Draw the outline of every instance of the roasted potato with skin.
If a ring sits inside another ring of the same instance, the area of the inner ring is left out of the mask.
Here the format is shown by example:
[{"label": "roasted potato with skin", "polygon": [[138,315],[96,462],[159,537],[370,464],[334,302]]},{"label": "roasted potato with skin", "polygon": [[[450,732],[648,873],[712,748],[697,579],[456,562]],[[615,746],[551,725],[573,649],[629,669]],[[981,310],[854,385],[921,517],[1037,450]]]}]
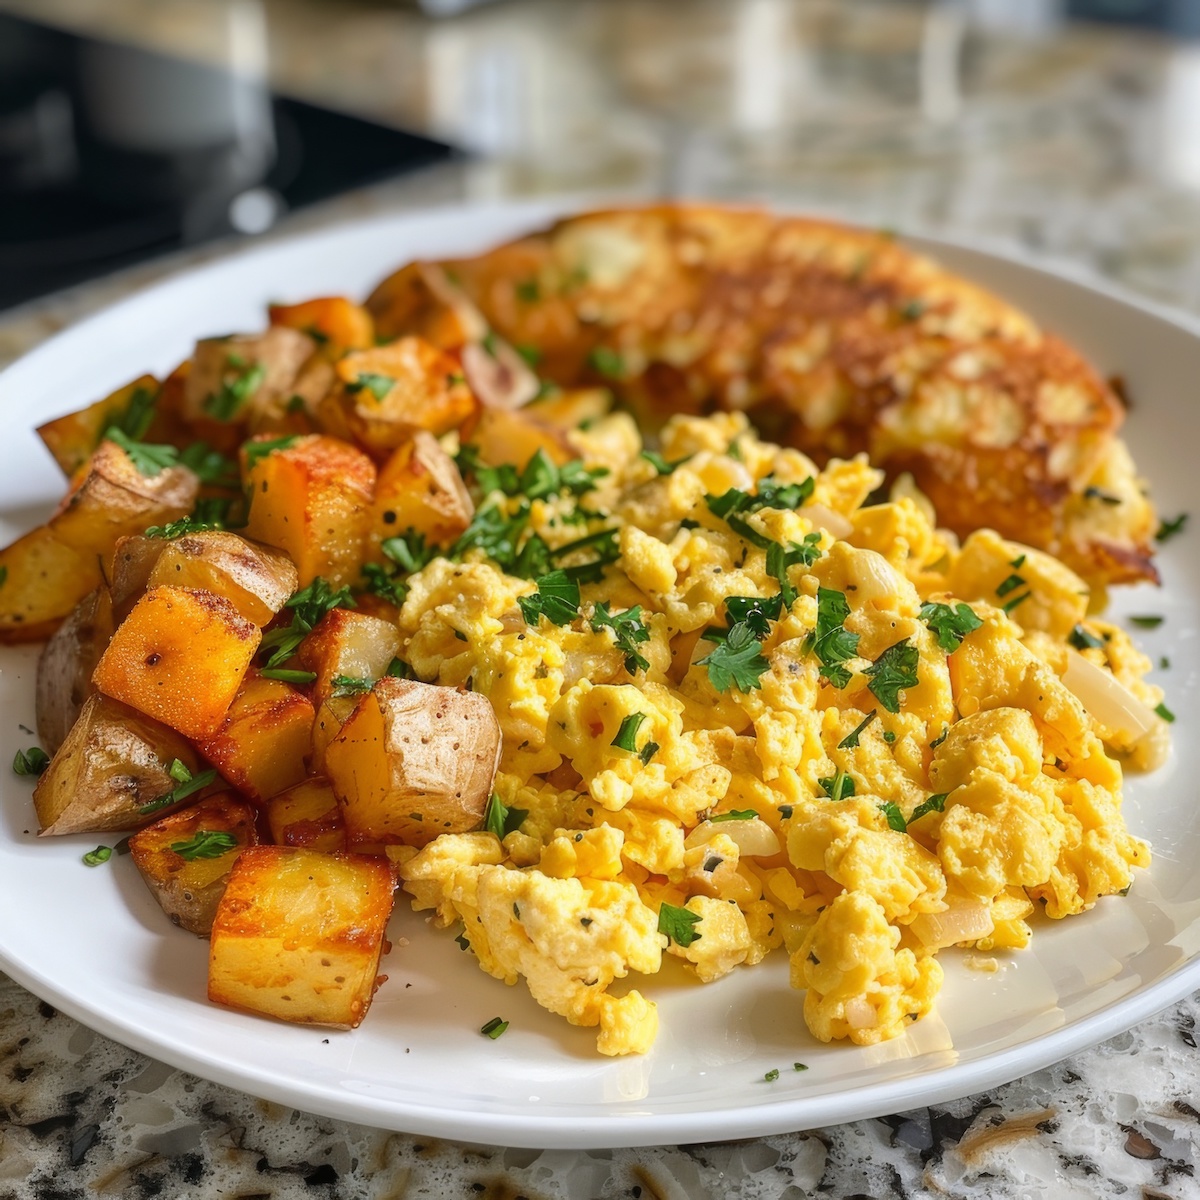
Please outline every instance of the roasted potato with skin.
[{"label": "roasted potato with skin", "polygon": [[228,791],[206,797],[182,811],[163,817],[129,837],[130,854],[149,890],[173,923],[201,937],[208,937],[220,898],[223,894],[236,858],[246,847],[258,844],[255,807],[247,801]]},{"label": "roasted potato with skin", "polygon": [[317,673],[317,678],[312,685],[312,695],[318,707],[340,689],[334,682],[337,677],[373,682],[383,676],[399,651],[401,637],[394,623],[357,611],[338,607],[328,612],[301,644],[296,654],[296,664],[300,669]]},{"label": "roasted potato with skin", "polygon": [[302,588],[319,575],[336,588],[358,579],[376,477],[375,465],[365,454],[343,441],[323,435],[310,435],[257,458],[251,466],[243,459],[243,475],[251,502],[245,536],[283,550],[297,567]]},{"label": "roasted potato with skin", "polygon": [[97,666],[92,679],[101,691],[161,721],[189,737],[203,739],[217,734],[261,640],[261,630],[238,614],[231,602],[210,592],[162,586],[149,589],[118,628]]},{"label": "roasted potato with skin", "polygon": [[246,674],[218,732],[200,743],[201,750],[229,782],[257,803],[262,802],[297,783],[305,777],[305,762],[311,748],[314,713],[313,703],[305,694],[286,682],[263,677],[252,667]]},{"label": "roasted potato with skin", "polygon": [[327,778],[316,776],[306,779],[285,791],[272,797],[266,804],[266,814],[273,842],[282,846],[302,847],[326,853],[346,850],[344,825],[336,796]]},{"label": "roasted potato with skin", "polygon": [[208,995],[212,1001],[294,1022],[353,1028],[363,1021],[375,990],[385,931],[394,900],[395,877],[387,860],[348,853],[324,854],[313,850],[276,846],[256,846],[241,851],[211,927]]},{"label": "roasted potato with skin", "polygon": [[193,775],[200,772],[199,758],[188,741],[170,728],[109,697],[97,693],[86,701],[79,717],[39,779],[32,796],[43,835],[136,829],[148,824],[182,804],[195,802],[194,794],[174,805],[142,811],[176,790],[180,783],[169,772],[176,759]]},{"label": "roasted potato with skin", "polygon": [[373,504],[370,543],[371,557],[378,557],[381,541],[413,529],[424,534],[430,541],[443,544],[454,541],[468,526],[474,514],[474,506],[456,464],[432,435],[419,431],[411,441],[397,449],[380,471]]},{"label": "roasted potato with skin", "polygon": [[386,345],[345,355],[335,366],[340,385],[325,398],[318,410],[318,419],[336,435],[349,435],[371,453],[382,458],[423,430],[440,435],[458,427],[475,413],[477,404],[456,360],[420,337],[405,337]]},{"label": "roasted potato with skin", "polygon": [[440,833],[471,831],[482,821],[499,761],[501,736],[495,713],[486,697],[456,689],[388,677],[379,681],[361,700],[325,752],[325,770],[342,804],[349,846],[367,843],[424,846]]},{"label": "roasted potato with skin", "polygon": [[98,588],[80,602],[46,644],[39,661],[36,685],[36,712],[38,733],[44,747],[51,755],[58,749],[77,720],[85,702],[96,691],[91,675],[112,634],[114,627],[111,598],[106,588]]},{"label": "roasted potato with skin", "polygon": [[529,409],[514,411],[490,408],[481,410],[478,423],[471,432],[469,442],[477,448],[481,460],[488,465],[495,466],[507,464],[525,465],[540,448],[558,466],[578,456],[571,446],[566,433],[562,428],[539,418]]},{"label": "roasted potato with skin", "polygon": [[149,526],[166,524],[189,514],[194,507],[198,491],[198,479],[187,467],[168,467],[143,475],[123,448],[105,439],[79,473],[48,523],[51,532],[60,542],[82,552],[99,555],[107,561],[121,537],[141,533]]},{"label": "roasted potato with skin", "polygon": [[39,641],[49,637],[85,596],[103,583],[100,555],[78,551],[60,542],[46,526],[30,532],[0,551],[0,644]]},{"label": "roasted potato with skin", "polygon": [[[119,423],[131,410],[152,409],[160,388],[159,382],[153,375],[143,375],[104,398],[84,408],[55,419],[38,427],[36,431],[65,475],[70,479],[87,461],[98,446],[107,428],[114,423]],[[149,431],[154,426],[152,416],[146,440],[157,440]]]},{"label": "roasted potato with skin", "polygon": [[416,334],[444,350],[455,350],[468,343],[481,341],[489,331],[488,323],[474,304],[450,278],[445,270],[436,264],[417,262],[400,269],[378,286],[367,301],[367,308],[373,314],[378,332],[384,337],[397,338],[406,334]]},{"label": "roasted potato with skin", "polygon": [[287,326],[304,332],[314,339],[327,355],[335,358],[348,351],[366,349],[375,345],[374,322],[369,312],[363,307],[344,297],[336,296],[313,299],[290,305],[269,304],[268,312],[271,325]]},{"label": "roasted potato with skin", "polygon": [[257,543],[229,531],[210,530],[181,536],[166,542],[147,577],[147,586],[170,586],[211,591],[230,601],[241,616],[262,628],[268,623],[297,589],[299,576],[295,566],[286,555],[272,547]]},{"label": "roasted potato with skin", "polygon": [[312,739],[311,766],[315,772],[321,773],[325,772],[325,757],[329,744],[337,737],[346,721],[354,710],[361,696],[355,694],[349,695],[332,696],[319,706],[313,728]]}]

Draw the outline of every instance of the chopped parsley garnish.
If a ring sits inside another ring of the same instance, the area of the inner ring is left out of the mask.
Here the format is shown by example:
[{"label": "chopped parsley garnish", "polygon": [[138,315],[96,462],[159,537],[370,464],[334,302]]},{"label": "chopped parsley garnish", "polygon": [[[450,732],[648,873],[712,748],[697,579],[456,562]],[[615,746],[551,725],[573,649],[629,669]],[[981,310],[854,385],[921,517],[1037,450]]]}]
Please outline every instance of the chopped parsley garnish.
[{"label": "chopped parsley garnish", "polygon": [[637,753],[636,736],[642,723],[648,719],[648,715],[642,712],[635,712],[623,718],[616,736],[610,744],[629,753]]},{"label": "chopped parsley garnish", "polygon": [[188,516],[161,526],[150,526],[144,532],[144,536],[154,539],[172,540],[179,537],[196,533],[223,529],[222,522],[201,520],[193,516]]},{"label": "chopped parsley garnish", "polygon": [[931,812],[943,813],[948,793],[933,794],[915,807],[907,823],[909,825]]},{"label": "chopped parsley garnish", "polygon": [[332,689],[331,696],[338,697],[361,694],[370,691],[374,685],[374,680],[367,678],[355,677],[339,674],[333,676],[331,680]]},{"label": "chopped parsley garnish", "polygon": [[657,931],[682,948],[686,948],[703,936],[693,928],[701,919],[701,915],[688,909],[663,903],[659,911]]},{"label": "chopped parsley garnish", "polygon": [[[606,528],[581,537],[552,550],[546,549],[547,555],[556,560],[581,550],[594,549],[598,557],[594,561],[565,568],[567,574],[579,582],[598,582],[603,576],[603,568],[619,559],[620,553],[617,529]],[[523,551],[528,549],[528,542]]]},{"label": "chopped parsley garnish", "polygon": [[1157,628],[1163,624],[1165,618],[1159,615],[1131,615],[1128,619],[1134,626],[1145,629],[1153,629]]},{"label": "chopped parsley garnish", "polygon": [[761,676],[770,669],[770,662],[762,655],[760,641],[748,624],[739,623],[732,626],[726,638],[717,645],[713,651],[696,664],[706,667],[709,680],[717,691],[725,692],[732,686],[745,693],[759,688]]},{"label": "chopped parsley garnish", "polygon": [[358,607],[347,585],[335,591],[319,575],[307,586],[294,594],[284,605],[293,613],[290,625],[276,627],[264,635],[259,652],[272,651],[265,664],[268,669],[277,668],[295,653],[303,639],[328,612],[337,607],[353,608]]},{"label": "chopped parsley garnish", "polygon": [[217,773],[214,768],[195,774],[179,759],[173,759],[168,768],[168,774],[178,785],[169,792],[139,807],[138,812],[144,814],[154,812],[173,804],[203,789],[216,779]]},{"label": "chopped parsley garnish", "polygon": [[1189,514],[1185,512],[1172,519],[1164,519],[1155,534],[1155,540],[1161,543],[1182,532],[1187,524]]},{"label": "chopped parsley garnish", "polygon": [[1161,656],[1159,660],[1159,665],[1160,669],[1169,669],[1170,665],[1170,659],[1166,656]]},{"label": "chopped parsley garnish", "polygon": [[887,648],[864,673],[870,680],[868,687],[890,713],[898,713],[900,709],[899,691],[903,689],[917,686],[919,681],[917,671],[920,656],[917,647],[905,639]]},{"label": "chopped parsley garnish", "polygon": [[890,828],[898,832],[905,832],[907,828],[907,823],[901,811],[896,803],[892,801],[888,801],[879,805],[879,809],[884,815]]},{"label": "chopped parsley garnish", "polygon": [[726,812],[710,815],[708,820],[714,823],[734,821],[744,821],[759,818],[759,813],[755,809],[746,809],[744,810],[733,810]]},{"label": "chopped parsley garnish", "polygon": [[370,391],[376,401],[381,402],[385,399],[397,383],[394,378],[379,373],[359,372],[355,381],[346,384],[346,391],[353,394],[366,390]]},{"label": "chopped parsley garnish", "polygon": [[822,668],[822,674],[836,687],[845,688],[851,680],[851,672],[843,665],[845,661],[856,656],[860,635],[844,629],[844,621],[851,613],[844,592],[819,587],[818,592],[818,606],[817,623],[813,635],[812,648]]},{"label": "chopped parsley garnish", "polygon": [[98,845],[95,849],[86,853],[82,857],[82,862],[89,867],[94,867],[102,864],[108,861],[111,857],[113,852],[111,847],[104,845]]},{"label": "chopped parsley garnish", "polygon": [[995,589],[995,593],[998,597],[1002,598],[1008,595],[1013,591],[1025,585],[1027,581],[1018,574],[1014,573],[1006,577]]},{"label": "chopped parsley garnish", "polygon": [[317,676],[315,672],[303,670],[282,668],[268,668],[260,669],[259,675],[264,678],[302,686],[316,682]]},{"label": "chopped parsley garnish", "polygon": [[441,552],[435,545],[427,544],[424,534],[409,528],[404,535],[391,537],[383,540],[380,547],[382,553],[400,566],[408,573],[415,573],[429,564]]},{"label": "chopped parsley garnish", "polygon": [[772,1068],[765,1073],[764,1078],[765,1082],[773,1082],[778,1080],[780,1076],[780,1072],[778,1068]]},{"label": "chopped parsley garnish", "polygon": [[252,468],[261,459],[276,451],[288,449],[299,440],[299,435],[292,434],[271,439],[256,440],[247,442],[244,447],[247,469]]},{"label": "chopped parsley garnish", "polygon": [[587,362],[590,367],[599,374],[608,378],[619,379],[624,373],[624,360],[620,353],[608,347],[597,346],[588,355]]},{"label": "chopped parsley garnish", "polygon": [[525,303],[534,303],[540,298],[540,286],[536,277],[526,280],[517,282],[514,286],[514,291],[518,299]]},{"label": "chopped parsley garnish", "polygon": [[407,593],[407,587],[398,576],[379,564],[375,563],[364,563],[361,570],[363,582],[361,590],[378,597],[399,607],[403,603]]},{"label": "chopped parsley garnish", "polygon": [[943,725],[942,733],[929,743],[930,749],[936,749],[944,742],[948,736],[949,730],[949,725]]},{"label": "chopped parsley garnish", "polygon": [[793,1062],[793,1070],[797,1072],[805,1071],[809,1069],[806,1064],[799,1062]]},{"label": "chopped parsley garnish", "polygon": [[851,776],[839,769],[834,777],[823,777],[818,779],[818,783],[830,800],[839,801],[855,796],[856,792],[855,782]]},{"label": "chopped parsley garnish", "polygon": [[885,742],[890,745],[896,741],[896,734],[890,730],[885,730],[882,735]]},{"label": "chopped parsley garnish", "polygon": [[499,1017],[494,1017],[484,1024],[480,1029],[480,1033],[492,1040],[495,1040],[502,1036],[509,1027],[509,1022]]},{"label": "chopped parsley garnish", "polygon": [[104,432],[104,438],[112,442],[124,451],[137,471],[145,477],[156,477],[162,470],[174,468],[179,462],[179,452],[174,446],[162,444],[149,444],[134,440],[116,426],[111,426]]},{"label": "chopped parsley garnish", "polygon": [[838,743],[837,749],[855,748],[859,746],[859,737],[877,717],[877,710],[873,709],[867,715],[851,732]]},{"label": "chopped parsley garnish", "polygon": [[653,741],[648,741],[638,754],[640,760],[644,766],[649,764],[650,761],[660,748],[659,744]]},{"label": "chopped parsley garnish", "polygon": [[13,760],[12,768],[15,774],[22,776],[40,776],[50,764],[50,757],[42,748],[35,746],[25,750],[17,750]]},{"label": "chopped parsley garnish", "polygon": [[612,613],[607,602],[597,604],[590,620],[590,626],[593,633],[599,633],[604,627],[612,630],[617,648],[625,653],[625,668],[631,676],[639,670],[649,670],[649,661],[637,651],[637,646],[648,641],[651,635],[642,622],[640,605],[617,613]]},{"label": "chopped parsley garnish", "polygon": [[394,657],[388,667],[385,673],[386,677],[405,679],[411,679],[415,678],[411,666],[399,657]]},{"label": "chopped parsley garnish", "polygon": [[190,840],[172,843],[169,848],[180,857],[189,862],[204,859],[212,859],[217,858],[238,846],[238,841],[234,836],[225,831],[199,830]]},{"label": "chopped parsley garnish", "polygon": [[193,472],[201,482],[220,487],[238,488],[240,481],[236,463],[201,440],[184,448],[179,457],[179,463]]},{"label": "chopped parsley garnish", "polygon": [[743,522],[736,524],[732,518],[748,515],[766,508],[782,510],[795,510],[802,506],[811,496],[815,487],[815,480],[810,477],[798,483],[783,484],[769,476],[758,481],[756,493],[752,494],[732,487],[720,496],[709,495],[705,497],[707,506],[713,514],[727,521],[735,531],[741,533]]},{"label": "chopped parsley garnish", "polygon": [[507,572],[517,574],[517,546],[530,518],[530,505],[525,501],[511,517],[497,503],[477,510],[467,528],[450,549],[448,557],[461,558],[470,548],[478,548]]},{"label": "chopped parsley garnish", "polygon": [[491,793],[484,815],[484,829],[495,834],[500,841],[509,834],[518,830],[528,815],[528,810],[506,807],[496,793]]},{"label": "chopped parsley garnish", "polygon": [[652,464],[660,477],[672,474],[677,468],[687,462],[692,456],[688,455],[676,460],[667,460],[659,453],[655,451],[642,449],[641,457]]},{"label": "chopped parsley garnish", "polygon": [[957,650],[965,636],[982,626],[982,621],[966,603],[959,602],[953,605],[930,602],[925,602],[919,611],[919,617],[935,634],[940,647],[949,654]]},{"label": "chopped parsley garnish", "polygon": [[1012,612],[1022,603],[1030,598],[1031,592],[1025,592],[1000,606],[1007,615]]},{"label": "chopped parsley garnish", "polygon": [[234,418],[246,402],[262,384],[266,377],[266,369],[260,364],[247,365],[238,355],[230,354],[226,360],[227,366],[233,368],[233,372],[226,372],[217,391],[209,396],[203,404],[204,411],[217,420],[227,422]]},{"label": "chopped parsley garnish", "polygon": [[777,543],[771,543],[766,549],[766,569],[769,574],[776,578],[780,585],[784,608],[790,610],[798,595],[796,588],[790,582],[788,576],[788,568],[795,565],[811,566],[822,555],[819,546],[821,534],[818,530],[805,535],[803,543],[791,542],[785,547]]},{"label": "chopped parsley garnish", "polygon": [[579,616],[580,594],[579,585],[562,570],[556,570],[537,578],[536,583],[537,590],[533,595],[518,597],[518,605],[527,624],[536,625],[542,616],[558,626],[567,625]]},{"label": "chopped parsley garnish", "polygon": [[1027,559],[1027,555],[1023,553],[1015,559],[1011,561],[1009,565],[1013,567],[1015,570],[1019,570],[1025,563]]},{"label": "chopped parsley garnish", "polygon": [[1167,707],[1165,703],[1160,702],[1154,709],[1155,713],[1161,718],[1168,723],[1173,723],[1176,719],[1175,714]]},{"label": "chopped parsley garnish", "polygon": [[1092,649],[1103,649],[1104,644],[1101,638],[1094,635],[1081,624],[1076,623],[1067,637],[1068,644],[1077,650]]},{"label": "chopped parsley garnish", "polygon": [[1094,486],[1088,486],[1083,493],[1085,499],[1094,499],[1111,506],[1116,506],[1122,503],[1121,498]]},{"label": "chopped parsley garnish", "polygon": [[543,357],[543,353],[537,346],[530,344],[521,344],[515,346],[516,351],[529,367],[536,367],[541,361]]},{"label": "chopped parsley garnish", "polygon": [[140,441],[146,436],[154,417],[157,394],[146,388],[139,387],[134,390],[123,412],[115,421],[114,425],[134,441]]},{"label": "chopped parsley garnish", "polygon": [[780,620],[783,604],[783,595],[780,593],[768,598],[735,596],[726,598],[725,605],[730,626],[740,623],[747,624],[760,641],[769,633],[769,623]]}]

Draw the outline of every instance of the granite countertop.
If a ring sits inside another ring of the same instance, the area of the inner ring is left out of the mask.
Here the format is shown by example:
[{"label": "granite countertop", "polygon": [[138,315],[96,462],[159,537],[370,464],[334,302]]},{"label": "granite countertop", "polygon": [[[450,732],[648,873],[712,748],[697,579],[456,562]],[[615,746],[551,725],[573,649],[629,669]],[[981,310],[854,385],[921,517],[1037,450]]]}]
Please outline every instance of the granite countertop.
[{"label": "granite countertop", "polygon": [[[274,79],[289,90],[456,140],[479,151],[480,159],[346,198],[291,221],[287,230],[448,199],[566,191],[747,197],[830,210],[871,223],[982,235],[1067,257],[1166,302],[1200,310],[1200,50],[1112,29],[1060,28],[1043,5],[956,5],[618,0],[514,0],[441,24],[372,3],[266,0]],[[90,1195],[196,1197],[480,1197],[800,1200],[804,1197],[1188,1198],[1200,1196],[1200,995],[1102,1045],[988,1093],[875,1120],[736,1143],[589,1152],[515,1150],[433,1141],[330,1120],[268,1103],[177,1071],[91,1032],[0,975],[0,1200],[69,1200]],[[0,0],[0,6],[174,46],[193,44],[191,21],[224,0],[110,0]],[[81,288],[0,317],[0,365],[67,323],[219,247]]]}]

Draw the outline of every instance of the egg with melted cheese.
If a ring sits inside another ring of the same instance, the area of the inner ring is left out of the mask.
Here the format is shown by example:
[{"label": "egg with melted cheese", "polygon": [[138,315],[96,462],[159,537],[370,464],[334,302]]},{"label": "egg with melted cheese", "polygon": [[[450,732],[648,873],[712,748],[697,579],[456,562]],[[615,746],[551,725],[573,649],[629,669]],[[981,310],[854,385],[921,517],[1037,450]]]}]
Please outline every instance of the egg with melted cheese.
[{"label": "egg with melted cheese", "polygon": [[491,699],[504,736],[491,831],[440,836],[398,865],[414,906],[462,933],[484,971],[510,984],[522,979],[538,1003],[576,1025],[596,1027],[602,1054],[645,1052],[658,1029],[652,982],[667,953],[708,984],[780,950],[788,954],[808,1029],[819,1039],[871,1044],[897,1035],[934,1006],[943,975],[936,952],[953,944],[997,952],[1026,946],[1037,919],[1071,916],[1126,888],[1149,852],[1121,820],[1121,758],[1151,767],[1166,746],[1156,690],[1142,679],[1150,665],[1115,628],[1089,618],[1089,588],[1058,560],[985,530],[958,545],[916,490],[901,484],[894,499],[870,503],[883,477],[861,457],[816,468],[803,454],[761,441],[738,414],[672,418],[648,457],[631,418],[617,413],[570,434],[581,462],[570,483],[529,496],[510,485],[479,496],[477,518],[504,535],[414,573],[400,617],[404,657],[421,680],[471,689]]}]

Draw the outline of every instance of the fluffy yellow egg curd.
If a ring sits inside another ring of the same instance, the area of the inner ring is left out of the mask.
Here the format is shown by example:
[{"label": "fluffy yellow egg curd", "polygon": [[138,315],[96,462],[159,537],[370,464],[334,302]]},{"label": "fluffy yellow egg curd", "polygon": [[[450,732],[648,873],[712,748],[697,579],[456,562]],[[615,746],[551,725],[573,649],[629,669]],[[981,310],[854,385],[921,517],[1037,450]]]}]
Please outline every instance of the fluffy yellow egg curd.
[{"label": "fluffy yellow egg curd", "polygon": [[[862,458],[817,467],[800,452],[761,442],[739,415],[672,418],[649,454],[631,418],[617,413],[571,435],[588,477],[536,499],[502,483],[481,501],[474,525],[494,532],[457,562],[438,557],[413,577],[400,617],[404,657],[422,680],[471,689],[491,699],[504,742],[487,831],[441,836],[420,850],[395,850],[405,887],[439,927],[460,930],[484,971],[511,984],[522,978],[539,1004],[578,1025],[598,1027],[598,1050],[611,1055],[646,1052],[657,1034],[657,1007],[641,991],[670,953],[707,984],[778,951],[788,955],[808,1028],[818,1039],[870,1044],[894,1037],[933,1008],[944,975],[936,953],[952,945],[992,953],[1025,948],[1038,921],[1076,915],[1131,886],[1131,869],[1148,865],[1149,848],[1127,831],[1121,814],[1122,764],[1153,768],[1168,746],[1160,691],[1142,680],[1150,665],[1119,628],[1091,617],[1088,585],[1055,558],[982,530],[958,545],[914,488],[897,485],[887,503],[868,503],[883,477]],[[532,582],[497,566],[522,552],[546,567]]]}]

